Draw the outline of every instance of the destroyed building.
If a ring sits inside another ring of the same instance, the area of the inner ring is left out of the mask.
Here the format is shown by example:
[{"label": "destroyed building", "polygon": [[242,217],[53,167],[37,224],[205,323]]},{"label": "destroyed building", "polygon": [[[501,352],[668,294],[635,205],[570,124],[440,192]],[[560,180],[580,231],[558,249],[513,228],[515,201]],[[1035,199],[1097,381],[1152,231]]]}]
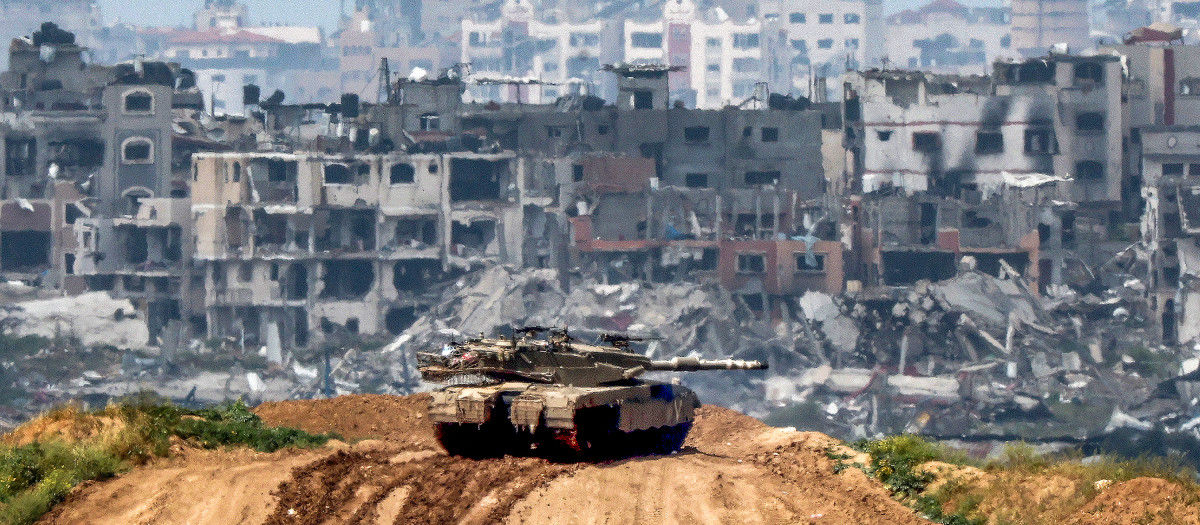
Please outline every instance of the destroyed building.
[{"label": "destroyed building", "polygon": [[[851,75],[846,88],[846,142],[852,156],[855,190],[862,192],[862,210],[870,210],[894,194],[912,196],[882,217],[867,215],[878,223],[863,228],[864,260],[858,268],[870,283],[890,274],[886,260],[907,266],[919,261],[931,274],[912,278],[942,278],[954,274],[955,259],[938,253],[972,251],[992,253],[986,259],[1019,255],[1017,266],[1030,269],[1029,275],[1040,276],[1042,287],[1063,283],[1063,270],[1076,257],[1097,266],[1125,244],[1120,234],[1138,200],[1127,191],[1129,173],[1124,168],[1126,127],[1122,110],[1123,78],[1119,57],[1109,56],[1082,57],[1054,55],[1044,59],[997,63],[991,77],[963,77],[903,71],[869,71]],[[998,188],[1031,185],[1053,189],[1039,192],[1039,201],[1026,201],[1022,192],[1006,202]],[[891,245],[894,255],[868,253]],[[898,260],[899,250],[912,253]],[[1013,213],[1019,204],[1021,218]]]},{"label": "destroyed building", "polygon": [[[812,404],[846,436],[905,429],[960,435],[974,429],[1010,432],[1004,418],[1038,418],[1083,399],[1142,418],[1160,413],[1123,398],[1126,390],[1150,393],[1197,337],[1195,196],[1198,137],[1183,93],[1177,93],[1173,126],[1158,125],[1158,97],[1139,99],[1136,84],[1157,74],[1158,52],[1134,60],[1127,76],[1120,56],[1061,56],[996,64],[988,76],[955,76],[892,70],[849,73],[842,104],[771,93],[761,83],[739,104],[700,111],[679,103],[678,64],[617,63],[594,71],[618,94],[610,104],[587,90],[560,91],[552,103],[530,104],[519,93],[551,87],[515,78],[480,79],[463,65],[378,83],[378,104],[347,90],[316,103],[261,101],[243,116],[212,115],[193,74],[173,64],[142,60],[106,67],[87,64],[79,47],[54,33],[12,45],[14,69],[1,75],[4,172],[0,172],[0,273],[111,312],[72,317],[88,326],[129,325],[114,344],[162,354],[123,361],[121,374],[171,374],[178,355],[256,360],[294,395],[314,395],[323,369],[326,392],[409,392],[420,388],[409,350],[511,326],[567,323],[580,338],[618,332],[664,336],[643,349],[658,358],[692,354],[770,360],[774,375],[745,380],[718,376],[706,387],[730,391],[729,402],[763,416],[785,405]],[[62,302],[29,304],[28,333],[56,333],[49,311]],[[515,102],[477,101],[463,95],[475,89],[512,91]],[[376,351],[370,340],[395,337],[392,344]],[[0,286],[33,296],[31,285]],[[330,354],[328,365],[313,360],[321,348]]]},{"label": "destroyed building", "polygon": [[861,274],[868,285],[900,286],[916,284],[920,280],[940,281],[956,275],[959,261],[964,256],[973,257],[981,271],[994,275],[1000,272],[1002,261],[1035,282],[1052,283],[1053,275],[1041,276],[1043,267],[1052,271],[1052,259],[1041,260],[1040,249],[1043,243],[1052,244],[1052,239],[1040,239],[1043,223],[1059,211],[1053,202],[1060,179],[1043,175],[1006,175],[964,199],[947,198],[930,194],[906,195],[881,193],[864,197],[858,210],[862,225],[860,235]]},{"label": "destroyed building", "polygon": [[1161,340],[1168,344],[1189,342],[1200,336],[1200,153],[1200,126],[1147,126],[1141,128],[1143,181],[1142,194],[1145,200],[1145,211],[1142,221],[1142,247],[1145,252],[1144,274],[1137,275],[1146,285],[1148,315]]},{"label": "destroyed building", "polygon": [[[16,38],[28,37],[40,28],[43,23],[51,22],[79,36],[81,45],[89,46],[96,43],[92,33],[101,29],[102,23],[98,2],[94,0],[28,0],[26,1],[10,1],[0,3],[0,19],[4,20],[3,27],[0,27],[0,42],[9,42]],[[6,55],[0,55],[0,67],[8,69],[12,67]]]},{"label": "destroyed building", "polygon": [[85,50],[74,43],[73,37],[50,24],[27,40],[15,40],[10,51],[11,69],[0,77],[5,99],[4,146],[0,216],[0,271],[75,293],[102,289],[133,300],[152,320],[151,338],[169,318],[177,318],[188,264],[188,149],[178,142],[177,117],[203,107],[190,76],[173,64],[139,60],[114,66],[88,66],[83,59]]},{"label": "destroyed building", "polygon": [[581,264],[604,279],[654,278],[660,281],[700,272],[743,293],[758,310],[770,312],[770,299],[809,288],[834,292],[841,288],[841,244],[814,234],[818,200],[823,192],[821,112],[788,108],[709,111],[666,109],[666,71],[646,74],[622,76],[617,82],[637,99],[644,90],[652,108],[591,106],[589,101],[567,106],[463,104],[464,82],[444,77],[398,82],[384,105],[341,105],[339,115],[353,132],[349,138],[321,135],[311,142],[288,142],[287,153],[197,153],[193,168],[194,283],[204,290],[203,309],[189,311],[193,327],[214,337],[236,337],[248,344],[304,347],[338,331],[366,334],[399,333],[429,307],[428,285],[454,272],[495,264],[554,268]]},{"label": "destroyed building", "polygon": [[841,290],[841,246],[823,229],[824,237],[812,235],[821,214],[819,202],[824,193],[822,112],[779,104],[762,104],[760,109],[687,110],[667,107],[670,68],[637,67],[617,68],[619,96],[617,106],[556,108],[481,107],[464,118],[464,126],[481,126],[499,136],[502,145],[513,135],[519,152],[536,156],[546,174],[541,182],[558,188],[551,196],[562,214],[570,218],[571,244],[579,263],[606,279],[668,281],[688,275],[704,275],[744,294],[757,311],[772,311],[770,298],[808,289]]},{"label": "destroyed building", "polygon": [[299,152],[290,154],[210,153],[196,155],[192,211],[195,222],[195,263],[192,277],[203,284],[203,310],[195,311],[197,328],[205,327],[212,337],[236,336],[250,345],[283,344],[290,348],[305,347],[338,330],[361,334],[401,333],[427,305],[421,293],[452,268],[464,269],[481,263],[522,265],[524,220],[521,193],[526,165],[511,152],[484,154],[464,152],[336,156]]}]

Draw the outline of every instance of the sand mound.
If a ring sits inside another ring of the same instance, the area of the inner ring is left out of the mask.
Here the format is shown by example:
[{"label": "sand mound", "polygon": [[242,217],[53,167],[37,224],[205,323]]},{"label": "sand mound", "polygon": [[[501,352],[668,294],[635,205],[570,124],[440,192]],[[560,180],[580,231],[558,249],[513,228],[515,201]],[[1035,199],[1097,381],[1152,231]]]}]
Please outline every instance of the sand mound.
[{"label": "sand mound", "polygon": [[[734,410],[703,406],[682,452],[670,456],[635,458],[598,464],[564,464],[537,458],[503,458],[477,461],[447,456],[437,445],[426,415],[428,395],[403,397],[360,395],[324,400],[267,403],[255,410],[268,424],[293,426],[314,432],[336,432],[355,443],[334,442],[318,450],[286,450],[268,455],[247,450],[197,451],[158,461],[113,480],[81,486],[42,523],[156,524],[161,523],[217,524],[238,523],[302,524],[375,523],[469,524],[782,523],[928,523],[892,499],[881,485],[855,468],[836,473],[826,452],[841,443],[822,434],[771,428]],[[1200,523],[1193,511],[1197,496],[1168,481],[1142,478],[1110,486],[1064,523]],[[1052,499],[1069,488],[1031,478],[1014,497]],[[21,436],[84,434],[48,419],[27,428]]]},{"label": "sand mound", "polygon": [[70,443],[86,440],[103,439],[104,437],[116,435],[126,426],[123,420],[115,414],[87,414],[74,405],[67,405],[44,414],[22,425],[2,437],[5,444],[18,446],[38,442],[60,441]]},{"label": "sand mound", "polygon": [[48,523],[234,523],[308,524],[325,523],[549,523],[556,524],[589,523],[923,523],[913,513],[891,499],[883,488],[853,468],[836,475],[824,450],[836,441],[820,434],[775,429],[727,409],[703,406],[683,452],[671,456],[636,458],[600,464],[563,464],[536,458],[507,458],[477,461],[447,456],[437,445],[426,416],[428,395],[402,397],[359,395],[326,400],[266,403],[255,410],[268,424],[292,426],[315,432],[337,432],[356,444],[337,443],[319,450],[259,454],[247,451],[202,451],[165,460],[113,480],[83,487],[43,522]]},{"label": "sand mound", "polygon": [[1137,478],[1104,488],[1094,499],[1067,521],[1072,524],[1111,524],[1128,525],[1148,523],[1171,523],[1200,524],[1200,516],[1195,514],[1197,495],[1188,493],[1176,483],[1156,478]]},{"label": "sand mound", "polygon": [[432,427],[426,416],[430,397],[427,393],[408,396],[369,395],[349,395],[330,399],[271,402],[260,405],[253,410],[267,425],[292,427],[314,433],[334,432],[349,440],[372,438],[390,442],[426,446],[435,449],[437,445]]}]

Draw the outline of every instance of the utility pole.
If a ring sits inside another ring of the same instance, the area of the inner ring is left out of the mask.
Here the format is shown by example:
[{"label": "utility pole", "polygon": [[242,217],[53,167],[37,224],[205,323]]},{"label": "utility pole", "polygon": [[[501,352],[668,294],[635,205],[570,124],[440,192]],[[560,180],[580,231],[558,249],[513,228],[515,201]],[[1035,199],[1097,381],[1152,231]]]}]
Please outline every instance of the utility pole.
[{"label": "utility pole", "polygon": [[387,57],[382,57],[379,72],[379,82],[380,82],[378,98],[378,103],[391,103],[392,93],[390,81],[391,77],[390,69]]}]

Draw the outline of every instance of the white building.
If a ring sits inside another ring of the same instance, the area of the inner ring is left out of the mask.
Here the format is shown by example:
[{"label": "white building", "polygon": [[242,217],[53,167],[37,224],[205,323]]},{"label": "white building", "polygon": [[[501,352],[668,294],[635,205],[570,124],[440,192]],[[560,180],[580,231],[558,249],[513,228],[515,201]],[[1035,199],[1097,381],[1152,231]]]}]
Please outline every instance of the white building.
[{"label": "white building", "polygon": [[[807,96],[816,83],[815,78],[838,79],[845,71],[880,66],[885,55],[881,0],[809,0],[797,2],[774,0],[764,0],[762,4],[765,34],[769,36],[773,60],[770,76],[775,91],[796,91]],[[812,98],[822,100],[830,94],[820,93]]]},{"label": "white building", "polygon": [[195,15],[195,29],[169,29],[152,33],[158,42],[155,58],[179,63],[195,72],[197,84],[204,95],[206,108],[214,114],[244,115],[243,86],[253,84],[259,87],[264,99],[278,89],[285,93],[287,103],[326,102],[338,95],[336,64],[324,57],[326,44],[321,28],[297,26],[245,26],[247,11],[245,4],[210,0]]},{"label": "white building", "polygon": [[645,22],[627,20],[624,25],[624,61],[630,63],[660,63],[687,68],[670,74],[671,97],[700,109],[716,109],[732,103],[737,104],[754,95],[755,84],[764,80],[762,25],[759,19],[735,20],[719,10],[700,12],[692,0],[668,0],[664,5],[662,19]]},{"label": "white building", "polygon": [[936,0],[914,10],[905,10],[889,16],[886,20],[888,63],[895,67],[959,74],[987,74],[993,61],[1004,58],[1015,58],[1019,56],[1011,45],[1011,17],[1008,8],[967,7],[954,0]]},{"label": "white building", "polygon": [[600,79],[599,69],[603,61],[612,60],[616,46],[606,34],[607,24],[599,20],[580,23],[559,22],[553,19],[544,20],[537,18],[534,6],[527,0],[508,0],[502,8],[502,17],[492,21],[463,20],[462,25],[462,62],[469,63],[472,76],[476,78],[491,78],[508,77],[534,79],[543,83],[531,85],[505,84],[472,85],[468,90],[467,98],[479,101],[516,102],[551,103],[566,92],[567,86],[574,83],[594,83]]}]

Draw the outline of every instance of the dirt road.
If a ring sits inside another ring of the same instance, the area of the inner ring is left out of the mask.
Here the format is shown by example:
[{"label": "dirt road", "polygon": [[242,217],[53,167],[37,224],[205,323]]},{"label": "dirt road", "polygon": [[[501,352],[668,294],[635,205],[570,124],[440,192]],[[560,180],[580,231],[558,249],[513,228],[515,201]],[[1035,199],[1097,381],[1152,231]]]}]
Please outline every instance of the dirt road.
[{"label": "dirt road", "polygon": [[258,454],[248,451],[189,451],[112,480],[81,487],[42,523],[182,524],[469,523],[589,524],[666,523],[831,523],[926,523],[890,498],[882,487],[854,468],[835,475],[824,450],[835,441],[823,435],[772,429],[751,418],[721,408],[703,407],[683,452],[671,456],[632,459],[598,464],[562,464],[536,458],[510,458],[477,461],[447,456],[438,447],[424,415],[427,397],[349,396],[330,400],[269,403],[256,410],[269,423],[319,431],[337,431],[349,440],[366,439],[351,445],[337,443],[319,450]]}]

